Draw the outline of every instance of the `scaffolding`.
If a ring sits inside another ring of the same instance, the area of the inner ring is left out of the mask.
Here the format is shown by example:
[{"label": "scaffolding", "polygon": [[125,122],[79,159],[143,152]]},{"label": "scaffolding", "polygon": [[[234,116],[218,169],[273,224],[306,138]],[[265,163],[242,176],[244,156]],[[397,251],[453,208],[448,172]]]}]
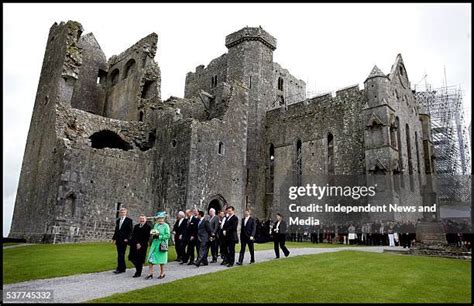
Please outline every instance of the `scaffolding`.
[{"label": "scaffolding", "polygon": [[450,175],[471,175],[470,149],[470,141],[469,132],[464,122],[464,112],[462,100],[463,95],[461,89],[455,86],[444,86],[433,91],[430,86],[426,85],[425,91],[415,92],[416,99],[420,108],[420,113],[425,113],[430,115],[431,119],[431,134],[435,158],[435,170],[437,174]]}]

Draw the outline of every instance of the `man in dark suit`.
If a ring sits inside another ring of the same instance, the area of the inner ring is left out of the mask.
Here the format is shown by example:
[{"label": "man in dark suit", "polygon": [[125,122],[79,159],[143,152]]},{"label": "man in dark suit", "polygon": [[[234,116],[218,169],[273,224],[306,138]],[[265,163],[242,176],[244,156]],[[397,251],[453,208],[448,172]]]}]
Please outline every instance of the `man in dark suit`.
[{"label": "man in dark suit", "polygon": [[183,261],[185,256],[185,249],[186,245],[185,238],[185,233],[187,225],[187,219],[185,219],[185,214],[183,211],[179,211],[178,216],[177,214],[177,219],[173,227],[173,230],[175,246],[177,257],[177,261]]},{"label": "man in dark suit", "polygon": [[212,259],[211,263],[213,263],[217,262],[218,250],[218,232],[220,228],[219,225],[220,225],[219,218],[216,214],[215,208],[211,208],[209,211],[209,223],[211,231],[211,232],[209,240],[209,246],[211,250]]},{"label": "man in dark suit", "polygon": [[225,237],[223,234],[223,227],[228,217],[226,212],[224,211],[219,211],[219,219],[218,240],[221,257],[223,260],[221,264],[222,265],[227,265],[227,256],[228,258],[227,251],[227,247],[225,241]]},{"label": "man in dark suit", "polygon": [[199,245],[199,251],[195,265],[198,267],[202,264],[202,265],[207,266],[208,264],[207,256],[209,248],[209,238],[211,234],[211,229],[210,224],[208,219],[204,217],[204,212],[199,210],[198,215],[198,220],[199,218],[197,234]]},{"label": "man in dark suit", "polygon": [[116,224],[114,234],[112,240],[116,245],[118,257],[116,270],[114,272],[115,274],[124,273],[126,270],[125,258],[126,248],[131,236],[133,229],[133,224],[132,219],[127,217],[127,209],[123,208],[120,208],[119,213],[120,217],[116,220]]},{"label": "man in dark suit", "polygon": [[188,217],[188,218],[186,230],[186,243],[187,241],[186,253],[185,258],[181,264],[188,262],[188,265],[193,265],[194,263],[194,257],[195,259],[194,251],[197,245],[197,229],[198,221],[196,217],[194,217],[193,212],[189,209],[185,211]]},{"label": "man in dark suit", "polygon": [[234,207],[230,205],[227,209],[228,217],[227,217],[222,229],[222,232],[225,238],[225,243],[227,247],[227,256],[228,254],[227,263],[227,267],[232,267],[234,263],[235,259],[235,244],[239,241],[237,232],[238,224],[238,218],[235,214]]},{"label": "man in dark suit", "polygon": [[147,251],[148,243],[150,235],[151,227],[147,224],[146,215],[140,215],[138,224],[134,226],[130,241],[130,250],[128,258],[134,265],[136,269],[136,271],[133,277],[135,278],[141,276],[143,265],[144,264]]},{"label": "man in dark suit", "polygon": [[241,228],[240,238],[241,244],[241,248],[239,258],[237,265],[242,265],[247,244],[249,246],[249,250],[251,257],[250,263],[255,263],[254,252],[254,239],[256,232],[256,223],[255,219],[251,215],[251,210],[247,208],[244,213],[245,215],[244,219],[242,219]]},{"label": "man in dark suit", "polygon": [[271,230],[272,235],[273,233],[274,245],[274,249],[276,257],[277,258],[281,257],[280,256],[279,249],[280,247],[284,253],[285,257],[289,257],[290,251],[286,248],[285,244],[286,240],[287,228],[286,222],[283,220],[283,216],[279,213],[277,213],[277,220]]}]

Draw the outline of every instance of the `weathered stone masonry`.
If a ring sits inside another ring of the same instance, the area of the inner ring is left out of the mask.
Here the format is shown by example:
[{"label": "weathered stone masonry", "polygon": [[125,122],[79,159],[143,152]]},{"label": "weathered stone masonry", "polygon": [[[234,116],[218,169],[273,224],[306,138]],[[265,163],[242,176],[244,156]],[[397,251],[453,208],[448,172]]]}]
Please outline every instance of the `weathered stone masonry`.
[{"label": "weathered stone masonry", "polygon": [[[140,214],[152,215],[158,209],[167,209],[172,223],[177,211],[193,207],[208,210],[211,206],[220,209],[227,204],[235,206],[239,216],[245,207],[251,207],[258,218],[266,218],[277,209],[279,202],[279,184],[289,177],[298,183],[298,177],[322,174],[419,174],[419,182],[403,182],[411,190],[409,197],[420,199],[425,175],[433,170],[428,115],[419,114],[402,59],[398,56],[390,74],[385,75],[375,66],[361,90],[355,85],[338,91],[334,97],[328,94],[306,100],[304,83],[272,60],[277,40],[261,28],[244,28],[227,36],[225,42],[228,52],[187,74],[183,98],[172,97],[163,101],[160,94],[161,79],[159,66],[155,61],[158,36],[153,32],[119,55],[107,59],[92,33],[82,36],[82,26],[76,22],[53,24],[49,35],[22,166],[10,236],[25,238],[32,242],[110,240],[118,208],[128,207],[131,218],[136,218]],[[390,191],[382,196],[395,197],[400,195]]]}]

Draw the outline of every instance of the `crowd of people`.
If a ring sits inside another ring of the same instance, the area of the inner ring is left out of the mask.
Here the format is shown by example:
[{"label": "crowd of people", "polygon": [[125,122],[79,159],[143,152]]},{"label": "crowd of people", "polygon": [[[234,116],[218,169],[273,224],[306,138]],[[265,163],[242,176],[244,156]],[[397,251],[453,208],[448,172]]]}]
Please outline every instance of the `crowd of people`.
[{"label": "crowd of people", "polygon": [[[371,246],[401,246],[408,249],[416,244],[416,230],[418,222],[412,221],[399,222],[397,221],[376,221],[374,222],[351,222],[327,224],[309,227],[295,226],[290,226],[287,240],[297,242],[310,241],[313,243],[322,243],[355,244]],[[469,224],[466,221],[458,222],[448,219],[442,221],[447,243],[452,246],[470,248],[472,247],[472,235]]]},{"label": "crowd of people", "polygon": [[[239,218],[235,214],[234,206],[227,206],[222,210],[216,212],[214,208],[210,208],[207,215],[203,211],[196,209],[190,209],[178,212],[175,223],[172,228],[165,221],[167,214],[162,211],[156,213],[154,217],[148,218],[144,215],[139,216],[138,223],[134,226],[131,218],[127,217],[127,208],[121,208],[117,219],[113,238],[117,251],[117,266],[114,273],[118,274],[126,272],[125,254],[128,245],[130,249],[128,259],[134,264],[136,271],[133,278],[141,277],[143,266],[146,262],[149,267],[149,272],[145,279],[154,279],[154,266],[158,265],[160,270],[158,278],[161,279],[165,277],[165,266],[168,262],[168,250],[170,237],[173,241],[177,256],[176,260],[182,265],[206,266],[213,263],[217,263],[219,258],[223,260],[220,264],[231,268],[234,264],[242,265],[248,247],[250,255],[250,264],[255,262],[254,242],[260,242],[271,237],[274,242],[275,258],[280,258],[280,248],[286,258],[290,253],[285,244],[287,233],[287,226],[281,214],[277,212],[275,222],[267,221],[263,227],[251,214],[251,209],[246,209],[241,220],[240,235],[238,233]],[[237,262],[235,262],[235,253],[236,245],[240,242],[241,246]],[[154,220],[153,227],[148,224],[147,219]],[[209,251],[212,261],[208,262]]]}]

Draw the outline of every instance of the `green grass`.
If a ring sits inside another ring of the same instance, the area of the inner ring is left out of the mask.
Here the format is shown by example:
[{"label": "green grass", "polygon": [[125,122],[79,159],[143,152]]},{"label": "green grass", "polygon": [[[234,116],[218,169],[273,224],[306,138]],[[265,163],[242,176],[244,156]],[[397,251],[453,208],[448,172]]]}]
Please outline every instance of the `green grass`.
[{"label": "green grass", "polygon": [[[117,256],[115,244],[109,243],[99,242],[97,243],[57,244],[43,244],[7,249],[3,249],[3,280],[5,284],[20,282],[30,280],[41,279],[85,273],[97,272],[111,270],[115,269]],[[174,249],[170,247],[169,256],[170,261],[176,258]],[[128,268],[133,266],[126,257],[126,261]],[[126,256],[128,256],[128,247],[127,252]]]},{"label": "green grass", "polygon": [[[98,242],[96,243],[56,244],[39,244],[3,250],[3,276],[5,284],[13,283],[37,279],[41,279],[85,273],[99,272],[116,269],[116,251],[115,247],[112,243]],[[314,244],[307,242],[288,242],[287,245],[290,249],[298,247],[338,247],[344,245],[318,244]],[[273,242],[261,244],[255,244],[255,250],[264,250],[273,249]],[[171,247],[169,253],[169,260],[171,261],[176,259],[175,247]],[[127,259],[126,260],[128,268],[133,266]],[[240,252],[240,246],[236,244],[236,252]]]},{"label": "green grass", "polygon": [[[286,302],[299,303],[304,302],[323,303],[340,302],[371,303],[403,303],[407,302],[416,303],[471,303],[471,263],[452,259],[359,252],[355,251],[341,251],[341,252],[293,257],[239,267],[228,270],[180,280],[91,301],[91,302],[118,303],[130,302],[139,303],[189,303],[256,302],[279,303]],[[221,295],[216,295],[216,287],[223,291]]]}]

